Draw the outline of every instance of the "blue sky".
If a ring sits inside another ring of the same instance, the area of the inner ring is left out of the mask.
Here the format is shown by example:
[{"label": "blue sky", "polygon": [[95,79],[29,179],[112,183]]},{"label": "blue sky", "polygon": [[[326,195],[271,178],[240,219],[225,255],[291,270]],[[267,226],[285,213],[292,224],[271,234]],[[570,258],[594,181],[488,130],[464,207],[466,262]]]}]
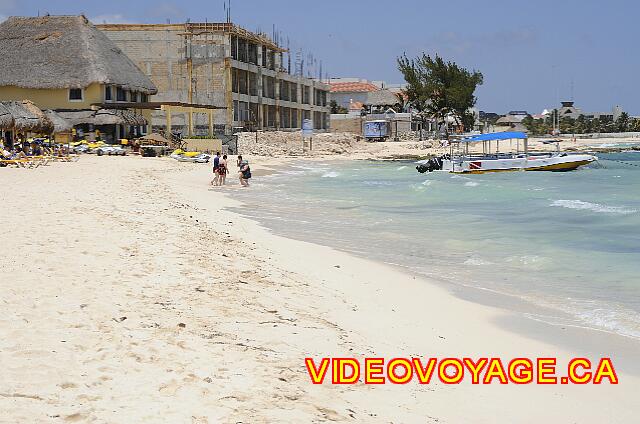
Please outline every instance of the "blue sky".
[{"label": "blue sky", "polygon": [[[405,51],[410,57],[422,53],[437,53],[464,66],[481,70],[486,82],[477,92],[479,109],[489,111],[504,112],[515,109],[524,109],[535,114],[561,100],[573,98],[584,111],[607,111],[617,103],[633,115],[640,115],[639,32],[640,3],[632,0],[595,1],[591,0],[538,0],[502,1],[454,0],[437,2],[413,0],[377,1],[349,0],[232,0],[232,20],[248,29],[271,33],[274,24],[290,42],[292,50],[302,49],[323,62],[323,69],[332,77],[359,77],[396,83],[403,82],[394,59]],[[96,22],[138,22],[151,23],[194,21],[224,21],[223,0],[184,0],[180,1],[146,0],[114,0],[101,2],[89,1],[0,0],[0,16],[50,14],[84,14]]]}]

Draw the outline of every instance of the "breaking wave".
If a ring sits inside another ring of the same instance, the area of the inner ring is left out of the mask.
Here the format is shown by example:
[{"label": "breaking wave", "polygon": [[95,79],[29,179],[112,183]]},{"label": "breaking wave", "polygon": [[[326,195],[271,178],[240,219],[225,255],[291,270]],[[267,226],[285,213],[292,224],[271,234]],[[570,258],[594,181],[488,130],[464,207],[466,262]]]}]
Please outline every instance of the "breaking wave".
[{"label": "breaking wave", "polygon": [[580,210],[589,210],[593,212],[600,213],[619,214],[623,215],[636,213],[637,209],[630,209],[622,207],[605,205],[577,200],[556,200],[551,203],[551,207],[561,207]]},{"label": "breaking wave", "polygon": [[331,171],[333,172],[328,172],[323,174],[322,177],[323,178],[335,178],[339,176],[340,174],[337,172],[335,172]]}]

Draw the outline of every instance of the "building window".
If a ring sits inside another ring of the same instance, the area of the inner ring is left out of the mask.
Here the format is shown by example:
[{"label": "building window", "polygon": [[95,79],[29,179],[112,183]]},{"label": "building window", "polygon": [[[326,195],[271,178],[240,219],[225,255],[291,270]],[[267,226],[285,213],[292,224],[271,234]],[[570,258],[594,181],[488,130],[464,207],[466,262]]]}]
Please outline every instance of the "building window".
[{"label": "building window", "polygon": [[258,65],[258,45],[250,42],[248,44],[248,62],[255,65]]},{"label": "building window", "polygon": [[232,68],[232,72],[231,70],[232,76],[232,91],[233,93],[237,93],[239,92],[238,79],[238,75],[237,77],[238,71],[236,68]]},{"label": "building window", "polygon": [[248,51],[247,50],[247,40],[246,40],[242,38],[238,38],[238,47],[237,60],[241,62],[247,62]]},{"label": "building window", "polygon": [[147,103],[148,101],[148,95],[144,93],[141,93],[141,102],[143,103]]},{"label": "building window", "polygon": [[311,104],[311,101],[310,96],[311,98],[310,91],[310,87],[308,86],[303,86],[302,93],[302,103],[305,104]]},{"label": "building window", "polygon": [[105,86],[105,101],[111,101],[112,99],[112,91],[111,86]]},{"label": "building window", "polygon": [[126,102],[126,92],[123,88],[119,87],[116,89],[117,101],[122,102]]},{"label": "building window", "polygon": [[82,101],[83,99],[83,90],[80,88],[71,88],[73,89],[69,89],[69,101]]},{"label": "building window", "polygon": [[247,74],[249,75],[249,94],[252,96],[257,96],[258,94],[257,81],[257,74],[249,72],[251,73]]},{"label": "building window", "polygon": [[238,58],[238,43],[237,45],[238,40],[237,37],[233,36],[231,36],[231,55],[232,59],[237,60]]},{"label": "building window", "polygon": [[242,70],[238,70],[238,74],[237,76],[238,80],[239,92],[241,94],[248,94],[248,80],[247,71]]}]

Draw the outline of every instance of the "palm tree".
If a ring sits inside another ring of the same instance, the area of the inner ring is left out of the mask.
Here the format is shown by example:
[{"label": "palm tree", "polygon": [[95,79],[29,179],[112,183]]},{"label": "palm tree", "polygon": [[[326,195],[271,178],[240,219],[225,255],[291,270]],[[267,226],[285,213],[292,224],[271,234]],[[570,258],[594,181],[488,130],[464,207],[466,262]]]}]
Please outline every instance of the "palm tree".
[{"label": "palm tree", "polygon": [[615,123],[616,130],[620,132],[624,132],[628,131],[630,123],[630,119],[629,115],[625,112],[622,112],[619,116]]}]

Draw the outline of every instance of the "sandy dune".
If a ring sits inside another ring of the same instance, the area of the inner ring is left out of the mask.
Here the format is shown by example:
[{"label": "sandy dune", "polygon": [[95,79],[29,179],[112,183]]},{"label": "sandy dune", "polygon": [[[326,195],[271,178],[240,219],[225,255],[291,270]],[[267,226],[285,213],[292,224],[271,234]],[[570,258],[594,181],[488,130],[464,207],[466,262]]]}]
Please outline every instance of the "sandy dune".
[{"label": "sandy dune", "polygon": [[558,356],[562,358],[581,354],[513,333],[494,323],[506,317],[505,312],[458,299],[444,289],[391,269],[323,247],[276,237],[247,220],[222,208],[232,204],[237,182],[224,189],[210,188],[208,166],[179,163],[168,159],[97,157],[86,156],[74,164],[58,163],[32,170],[0,168],[0,219],[3,223],[0,289],[0,361],[3,370],[0,386],[0,422],[192,423],[243,422],[451,422],[505,423],[572,422],[636,422],[639,379],[619,369],[620,386],[481,386],[461,385],[351,386],[311,385],[304,366],[304,357],[341,356]]}]

